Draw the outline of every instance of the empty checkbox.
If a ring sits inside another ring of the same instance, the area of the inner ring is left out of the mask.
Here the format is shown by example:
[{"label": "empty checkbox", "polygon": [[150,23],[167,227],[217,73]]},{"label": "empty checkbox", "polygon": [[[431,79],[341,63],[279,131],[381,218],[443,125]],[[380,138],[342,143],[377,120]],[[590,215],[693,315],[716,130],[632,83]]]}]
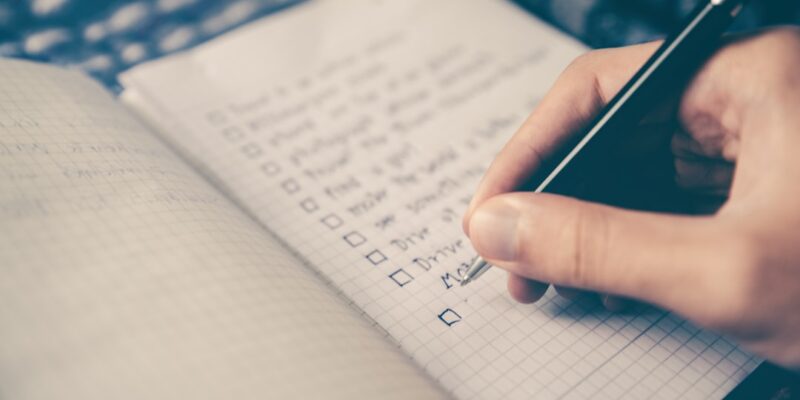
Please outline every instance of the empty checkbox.
[{"label": "empty checkbox", "polygon": [[353,231],[343,236],[343,239],[349,244],[353,247],[357,247],[366,242],[366,238],[358,232]]},{"label": "empty checkbox", "polygon": [[389,276],[398,286],[402,287],[407,284],[411,282],[414,278],[402,268],[389,275]]},{"label": "empty checkbox", "polygon": [[303,200],[300,202],[301,207],[307,212],[312,212],[316,211],[319,207],[315,200],[314,201],[312,198],[308,198]]},{"label": "empty checkbox", "polygon": [[337,228],[343,224],[343,220],[341,218],[334,214],[329,214],[329,215],[323,218],[322,218],[321,222],[323,223],[327,226],[332,229],[336,229]]},{"label": "empty checkbox", "polygon": [[222,135],[227,141],[232,142],[238,142],[244,138],[244,132],[240,128],[234,127],[230,127],[222,130]]},{"label": "empty checkbox", "polygon": [[254,143],[249,143],[241,147],[242,152],[247,158],[253,159],[257,158],[263,154],[262,148],[258,145]]},{"label": "empty checkbox", "polygon": [[281,169],[280,169],[279,165],[273,162],[266,162],[261,165],[260,169],[268,176],[274,176],[279,173]]},{"label": "empty checkbox", "polygon": [[448,308],[438,315],[439,319],[448,326],[451,326],[457,322],[461,321],[462,317],[452,309]]},{"label": "empty checkbox", "polygon": [[291,178],[286,180],[281,183],[282,188],[289,194],[293,194],[298,192],[300,190],[300,186],[296,180]]},{"label": "empty checkbox", "polygon": [[378,265],[383,262],[387,260],[387,257],[379,250],[373,250],[373,251],[366,255],[365,257],[374,265]]}]

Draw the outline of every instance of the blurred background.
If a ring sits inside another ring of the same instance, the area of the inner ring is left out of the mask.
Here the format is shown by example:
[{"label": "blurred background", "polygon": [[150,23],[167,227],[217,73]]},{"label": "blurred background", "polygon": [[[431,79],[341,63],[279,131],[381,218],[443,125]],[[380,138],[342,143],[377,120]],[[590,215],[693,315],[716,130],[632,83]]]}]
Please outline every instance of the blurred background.
[{"label": "blurred background", "polygon": [[[44,61],[80,69],[92,75],[112,89],[116,89],[115,75],[138,63],[196,45],[249,21],[308,0],[0,0],[0,57],[15,57]],[[656,39],[672,29],[699,0],[512,0],[528,11],[594,47],[610,47]],[[775,24],[800,24],[800,0],[755,0],[737,21],[735,29],[739,30]]]}]

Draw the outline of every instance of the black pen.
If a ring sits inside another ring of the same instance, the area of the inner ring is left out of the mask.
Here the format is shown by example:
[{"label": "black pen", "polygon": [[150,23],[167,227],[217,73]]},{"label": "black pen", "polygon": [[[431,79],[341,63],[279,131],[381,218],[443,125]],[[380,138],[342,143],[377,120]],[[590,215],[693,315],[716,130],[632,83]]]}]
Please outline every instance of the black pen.
[{"label": "black pen", "polygon": [[[572,148],[548,173],[533,191],[575,196],[576,184],[584,176],[625,139],[641,121],[644,115],[669,93],[673,93],[675,88],[686,84],[700,67],[718,48],[721,37],[741,10],[747,0],[705,0],[692,12],[681,30],[669,37],[647,62],[607,105]],[[461,287],[473,281],[491,267],[489,263],[478,256],[462,276]]]}]

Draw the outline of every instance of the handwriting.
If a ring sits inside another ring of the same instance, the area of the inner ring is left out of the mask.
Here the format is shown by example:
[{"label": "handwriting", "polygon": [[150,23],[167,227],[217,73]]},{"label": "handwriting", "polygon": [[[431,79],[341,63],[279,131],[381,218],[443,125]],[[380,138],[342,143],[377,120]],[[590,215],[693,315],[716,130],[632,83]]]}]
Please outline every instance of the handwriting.
[{"label": "handwriting", "polygon": [[401,238],[392,239],[389,243],[402,251],[406,251],[410,248],[424,241],[430,237],[430,232],[428,227],[424,227],[407,235]]},{"label": "handwriting", "polygon": [[[498,58],[492,50],[480,50],[454,41],[398,66],[393,51],[403,46],[405,34],[389,33],[348,54],[341,54],[313,69],[274,86],[254,90],[251,96],[224,102],[220,108],[202,111],[221,142],[238,151],[239,163],[257,162],[263,180],[257,185],[278,188],[313,226],[319,226],[323,234],[313,240],[343,246],[341,251],[362,260],[364,271],[374,271],[405,292],[433,286],[449,291],[456,288],[467,261],[474,256],[465,238],[458,235],[459,222],[473,189],[486,168],[485,157],[474,157],[477,152],[490,151],[516,128],[524,116],[517,109],[483,114],[461,132],[447,132],[449,113],[538,65],[547,55],[542,49],[527,50],[511,58]],[[449,326],[461,318],[452,309],[442,317]],[[245,151],[238,145],[257,144],[261,152]],[[230,132],[238,132],[237,141],[230,141]],[[439,142],[430,139],[436,136],[447,139]]]}]

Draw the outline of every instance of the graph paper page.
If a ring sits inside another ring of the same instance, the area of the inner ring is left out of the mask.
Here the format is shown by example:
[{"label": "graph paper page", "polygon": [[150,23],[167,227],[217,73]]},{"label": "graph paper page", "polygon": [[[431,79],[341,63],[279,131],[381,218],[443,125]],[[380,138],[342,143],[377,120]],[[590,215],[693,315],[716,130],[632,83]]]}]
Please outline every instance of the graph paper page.
[{"label": "graph paper page", "polygon": [[460,218],[485,168],[561,71],[584,48],[503,1],[314,1],[255,23],[187,53],[140,67],[122,76],[126,101],[161,127],[165,136],[233,195],[252,214],[324,274],[384,329],[433,377],[459,398],[721,398],[758,363],[725,339],[700,330],[674,316],[650,309],[635,315],[613,315],[587,304],[574,303],[549,295],[537,305],[516,305],[506,293],[503,273],[494,270],[470,287],[458,287],[459,274],[475,254],[460,229]]},{"label": "graph paper page", "polygon": [[388,398],[441,398],[432,381],[341,298],[189,168],[95,83],[77,73],[19,61],[0,60],[0,399],[73,399]]}]

